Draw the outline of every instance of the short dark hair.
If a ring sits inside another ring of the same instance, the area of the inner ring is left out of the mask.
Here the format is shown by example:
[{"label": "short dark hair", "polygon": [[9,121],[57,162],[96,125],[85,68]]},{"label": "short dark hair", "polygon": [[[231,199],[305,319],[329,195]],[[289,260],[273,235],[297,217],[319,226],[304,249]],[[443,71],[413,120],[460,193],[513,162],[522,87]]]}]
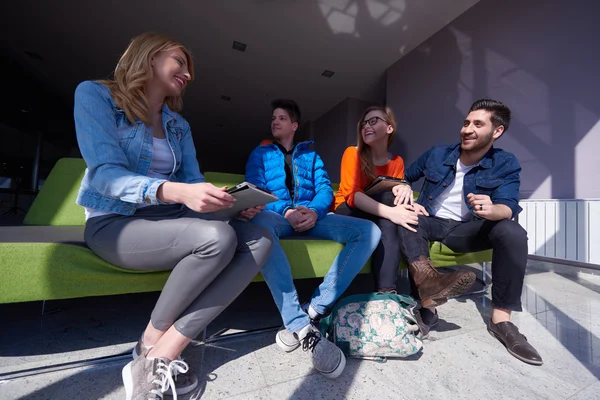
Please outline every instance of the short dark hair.
[{"label": "short dark hair", "polygon": [[296,102],[292,100],[288,99],[276,99],[271,102],[272,111],[279,108],[285,110],[288,114],[292,122],[300,123],[301,115],[300,109]]},{"label": "short dark hair", "polygon": [[506,105],[501,102],[495,100],[489,99],[481,99],[474,102],[471,107],[469,111],[470,112],[478,110],[485,110],[492,113],[491,118],[492,123],[495,128],[503,124],[505,133],[508,129],[510,124],[511,118],[511,111]]}]

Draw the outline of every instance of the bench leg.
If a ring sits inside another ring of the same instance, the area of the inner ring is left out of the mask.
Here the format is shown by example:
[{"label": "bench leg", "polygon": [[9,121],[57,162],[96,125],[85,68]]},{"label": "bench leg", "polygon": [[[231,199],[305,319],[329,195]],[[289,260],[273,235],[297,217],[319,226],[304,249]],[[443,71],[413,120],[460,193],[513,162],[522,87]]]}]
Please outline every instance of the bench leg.
[{"label": "bench leg", "polygon": [[486,294],[488,290],[489,286],[488,282],[487,281],[487,271],[489,264],[487,261],[482,263],[482,274],[481,278],[477,278],[476,280],[481,282],[483,287],[479,290],[470,292],[465,294],[465,295],[469,295]]},{"label": "bench leg", "polygon": [[482,295],[486,294],[488,290],[490,285],[488,284],[487,277],[487,272],[490,262],[483,262],[482,265],[482,274],[481,278],[477,277],[476,280],[477,281],[481,282],[482,286],[482,289],[474,291],[470,291],[466,293],[459,296],[454,297],[459,298],[469,296],[478,295]]},{"label": "bench leg", "polygon": [[[132,354],[129,352],[114,355],[110,355],[87,359],[67,362],[53,365],[13,371],[7,374],[0,375],[0,381],[25,377],[75,368],[93,366],[117,361],[128,360],[132,358]],[[41,322],[43,325],[43,317],[50,314],[60,311],[60,309],[54,309],[48,310],[47,307],[46,300],[43,299],[41,309]]]},{"label": "bench leg", "polygon": [[117,361],[128,360],[132,358],[131,351],[123,354],[104,356],[85,360],[68,362],[49,366],[20,370],[9,373],[4,375],[0,375],[0,381],[26,377],[41,374],[75,368],[93,366]]},{"label": "bench leg", "polygon": [[[54,365],[14,371],[0,376],[0,381],[21,378],[41,374],[82,367],[87,367],[125,360],[131,360],[132,355],[130,351],[114,355],[103,356],[84,360],[68,362]],[[281,327],[279,326],[267,327],[228,334],[224,334],[228,329],[224,329],[208,337],[206,327],[203,331],[199,342],[202,344],[207,344],[226,341],[255,335],[268,332],[275,331]],[[42,313],[44,313],[45,301],[42,305]],[[204,353],[202,354],[201,359],[202,361]]]},{"label": "bench leg", "polygon": [[[282,325],[278,325],[276,326],[266,327],[255,329],[238,332],[228,334],[224,334],[228,329],[223,329],[217,332],[209,337],[204,339],[204,343],[206,344],[218,342],[222,342],[239,338],[261,334],[278,330]],[[206,335],[206,333],[203,334]]]},{"label": "bench leg", "polygon": [[46,310],[46,300],[43,300],[42,303],[41,312],[41,316],[42,316],[54,313],[61,311],[61,309],[60,308],[48,310]]}]

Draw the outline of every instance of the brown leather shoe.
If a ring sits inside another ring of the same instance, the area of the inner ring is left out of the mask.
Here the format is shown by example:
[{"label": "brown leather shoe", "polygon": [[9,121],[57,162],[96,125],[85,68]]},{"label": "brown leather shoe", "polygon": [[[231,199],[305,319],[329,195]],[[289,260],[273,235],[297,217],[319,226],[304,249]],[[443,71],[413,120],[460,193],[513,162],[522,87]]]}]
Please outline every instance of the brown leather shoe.
[{"label": "brown leather shoe", "polygon": [[534,365],[543,365],[543,360],[539,354],[532,345],[528,343],[527,338],[519,332],[517,327],[511,321],[502,322],[495,324],[490,320],[487,329],[490,334],[502,343],[510,354],[522,361]]},{"label": "brown leather shoe", "polygon": [[476,278],[474,272],[461,270],[450,273],[439,273],[429,258],[421,260],[417,260],[409,265],[409,271],[414,281],[418,291],[422,307],[433,308],[445,303],[448,297],[458,296],[465,293],[473,284]]}]

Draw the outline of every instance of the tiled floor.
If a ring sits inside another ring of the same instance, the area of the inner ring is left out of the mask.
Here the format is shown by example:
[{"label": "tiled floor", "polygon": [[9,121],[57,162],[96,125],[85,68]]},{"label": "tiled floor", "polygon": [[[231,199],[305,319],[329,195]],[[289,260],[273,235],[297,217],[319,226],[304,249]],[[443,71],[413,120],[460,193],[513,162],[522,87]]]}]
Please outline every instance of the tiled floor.
[{"label": "tiled floor", "polygon": [[[191,346],[184,355],[201,377],[202,384],[198,394],[204,399],[536,399],[600,399],[600,276],[589,274],[557,274],[539,263],[531,262],[523,295],[524,312],[516,315],[513,320],[546,361],[540,368],[524,364],[508,354],[501,344],[486,332],[485,323],[490,313],[490,297],[453,300],[440,308],[441,321],[417,359],[389,361],[385,363],[349,360],[343,375],[337,380],[331,381],[314,372],[306,355],[300,350],[283,355],[274,344],[274,331],[201,346]],[[36,305],[2,306],[0,312],[8,321],[0,332],[0,375],[16,370],[81,358],[130,350],[144,325],[155,298],[155,294],[49,303],[49,308],[60,307],[61,311],[38,318]],[[123,399],[124,395],[120,373],[125,360],[97,367],[73,369],[0,382],[0,399]],[[246,329],[279,324],[280,320],[264,285],[258,284],[250,287],[235,304],[212,325],[209,334],[222,328]],[[368,277],[362,277],[354,285],[353,292],[369,286]],[[302,282],[301,295],[308,295],[315,281]]]}]

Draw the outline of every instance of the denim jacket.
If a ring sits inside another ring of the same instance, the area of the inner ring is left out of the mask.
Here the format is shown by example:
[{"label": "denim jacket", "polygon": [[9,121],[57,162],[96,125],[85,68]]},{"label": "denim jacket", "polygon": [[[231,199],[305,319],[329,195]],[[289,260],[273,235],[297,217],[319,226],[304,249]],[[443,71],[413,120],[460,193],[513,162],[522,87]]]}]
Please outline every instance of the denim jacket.
[{"label": "denim jacket", "polygon": [[[80,206],[127,215],[133,214],[137,210],[136,204],[165,204],[156,197],[159,186],[168,180],[146,177],[152,160],[153,138],[151,130],[140,121],[135,125],[131,125],[122,109],[117,108],[107,87],[97,82],[84,81],[76,88],[74,102],[74,116],[77,140],[82,155],[87,165],[76,201]],[[204,178],[200,171],[189,124],[184,118],[164,105],[162,111],[163,128],[175,160],[174,168],[169,177],[168,181],[190,183],[204,182]]]},{"label": "denim jacket", "polygon": [[[489,195],[493,204],[504,204],[512,210],[512,219],[523,209],[518,205],[519,198],[520,176],[521,167],[516,157],[511,153],[492,147],[484,156],[478,164],[465,175],[463,188],[466,206],[474,218],[479,218],[465,198],[469,193]],[[460,144],[434,146],[418,158],[405,172],[405,179],[412,183],[418,181],[421,177],[425,178],[417,202],[427,209],[431,214],[434,199],[438,197],[455,178],[457,161],[460,155]]]}]

